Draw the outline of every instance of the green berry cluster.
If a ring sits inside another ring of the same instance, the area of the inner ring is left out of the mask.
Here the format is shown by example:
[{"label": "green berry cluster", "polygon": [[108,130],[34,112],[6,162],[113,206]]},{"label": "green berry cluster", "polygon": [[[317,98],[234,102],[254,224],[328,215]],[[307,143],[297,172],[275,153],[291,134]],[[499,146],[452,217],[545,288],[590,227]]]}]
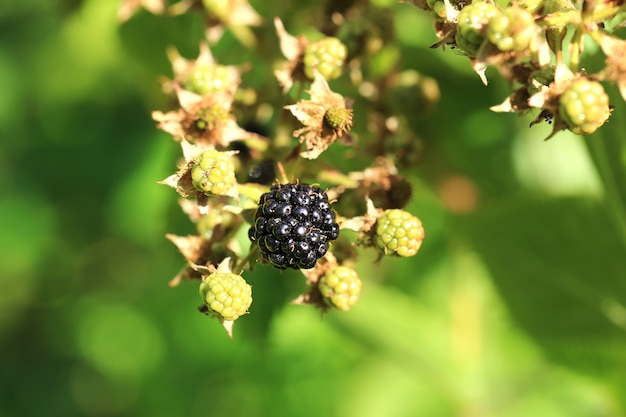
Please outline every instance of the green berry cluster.
[{"label": "green berry cluster", "polygon": [[[432,0],[413,0],[417,6],[436,15],[435,27],[440,41],[433,46],[453,45],[469,57],[473,68],[486,85],[486,70],[488,66],[495,66],[501,75],[508,80],[514,91],[500,105],[492,106],[492,111],[524,113],[535,108],[541,111],[530,126],[545,121],[553,124],[553,130],[548,139],[561,130],[567,129],[574,133],[584,135],[593,133],[608,120],[612,109],[600,81],[617,84],[624,99],[626,99],[626,75],[624,61],[626,54],[626,42],[612,34],[608,27],[617,28],[623,25],[623,0],[587,1],[582,5],[572,0],[523,0],[508,2],[497,2],[490,0],[463,2]],[[588,74],[581,66],[582,53],[587,49],[585,42],[597,43],[606,57],[605,67],[594,74]]]},{"label": "green berry cluster", "polygon": [[318,287],[326,303],[331,306],[343,311],[347,311],[355,305],[361,295],[362,283],[358,276],[356,271],[348,267],[342,266],[337,266],[327,271],[318,283]]},{"label": "green berry cluster", "polygon": [[559,98],[560,104],[560,115],[566,123],[569,130],[577,134],[585,135],[592,133],[605,123],[610,116],[609,99],[603,87],[599,82],[590,80],[587,78],[581,78],[574,81]]},{"label": "green berry cluster", "polygon": [[424,230],[420,220],[408,212],[400,209],[387,209],[378,219],[375,228],[375,233],[373,239],[373,243],[378,250],[385,254],[406,257],[415,255],[421,247],[424,236]]},{"label": "green berry cluster", "polygon": [[208,95],[217,91],[223,90],[229,87],[231,83],[231,76],[228,67],[214,64],[205,64],[201,65],[197,65],[186,75],[184,82],[184,88],[200,95]]},{"label": "green berry cluster", "polygon": [[498,8],[492,3],[484,1],[478,1],[464,7],[459,14],[455,37],[455,40],[458,47],[469,56],[475,56],[486,38],[486,34],[490,19],[499,13]]},{"label": "green berry cluster", "polygon": [[250,285],[239,275],[232,273],[215,273],[206,277],[200,284],[199,291],[202,301],[208,308],[210,314],[227,321],[233,321],[246,313],[252,302],[252,290]]},{"label": "green berry cluster", "polygon": [[193,185],[199,190],[207,194],[224,195],[228,193],[236,184],[235,171],[235,166],[231,156],[226,153],[212,149],[203,152],[197,156],[195,161],[191,170],[191,174]]},{"label": "green berry cluster", "polygon": [[324,115],[324,122],[332,129],[338,130],[341,129],[347,129],[347,127],[351,125],[352,121],[352,114],[351,110],[344,107],[330,107]]},{"label": "green berry cluster", "polygon": [[312,79],[314,78],[313,69],[315,67],[326,80],[331,80],[339,77],[343,70],[343,66],[347,56],[347,48],[338,38],[332,37],[328,37],[311,43],[305,49],[303,61],[305,74]]},{"label": "green berry cluster", "polygon": [[536,35],[538,27],[535,24],[533,15],[526,10],[518,7],[511,7],[491,17],[488,23],[487,33],[487,37],[491,43],[495,45],[500,51],[522,51],[529,47],[530,43]]}]

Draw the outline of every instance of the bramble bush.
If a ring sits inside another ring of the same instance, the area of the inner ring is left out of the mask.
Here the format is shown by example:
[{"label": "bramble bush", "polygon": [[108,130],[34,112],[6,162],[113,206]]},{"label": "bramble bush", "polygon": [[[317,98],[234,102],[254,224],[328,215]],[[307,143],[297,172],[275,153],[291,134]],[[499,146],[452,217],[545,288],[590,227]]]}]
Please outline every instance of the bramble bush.
[{"label": "bramble bush", "polygon": [[[385,45],[395,35],[391,15],[371,11],[372,6],[364,1],[342,1],[325,6],[317,27],[293,34],[286,16],[277,16],[269,23],[245,0],[184,0],[169,5],[163,0],[123,1],[119,18],[129,20],[140,5],[153,13],[166,15],[201,14],[206,35],[196,57],[183,57],[174,47],[167,50],[174,76],[163,80],[163,91],[172,98],[172,108],[155,110],[152,115],[158,126],[181,145],[181,158],[177,171],[163,181],[180,195],[180,207],[198,227],[196,236],[167,235],[184,256],[187,264],[171,282],[172,287],[186,280],[198,281],[203,301],[199,311],[218,318],[232,337],[232,324],[251,305],[253,289],[245,280],[260,262],[281,269],[301,270],[309,290],[293,301],[322,309],[349,310],[357,301],[363,284],[354,269],[359,256],[366,247],[377,250],[379,263],[386,256],[403,257],[418,256],[429,224],[422,225],[419,214],[405,210],[412,196],[411,186],[404,173],[421,160],[421,148],[411,125],[411,115],[397,110],[403,99],[417,103],[412,110],[426,114],[440,101],[437,80],[397,65],[398,56]],[[492,111],[534,114],[531,126],[546,122],[553,126],[548,140],[564,129],[583,136],[593,133],[609,121],[613,107],[604,86],[616,85],[626,100],[626,42],[613,33],[623,27],[626,7],[621,0],[522,0],[509,2],[438,0],[413,0],[411,4],[430,16],[438,42],[432,45],[433,53],[461,53],[485,85],[489,67],[510,86],[510,95]],[[212,50],[228,32],[253,56],[249,63],[226,65]],[[585,51],[594,43],[606,56],[603,65],[590,73],[582,67]],[[345,166],[327,158],[328,148],[338,148],[343,157],[357,162]],[[275,88],[261,91],[245,85],[249,75]],[[265,55],[271,42],[278,43],[281,55]],[[378,60],[378,71],[366,63]]]}]

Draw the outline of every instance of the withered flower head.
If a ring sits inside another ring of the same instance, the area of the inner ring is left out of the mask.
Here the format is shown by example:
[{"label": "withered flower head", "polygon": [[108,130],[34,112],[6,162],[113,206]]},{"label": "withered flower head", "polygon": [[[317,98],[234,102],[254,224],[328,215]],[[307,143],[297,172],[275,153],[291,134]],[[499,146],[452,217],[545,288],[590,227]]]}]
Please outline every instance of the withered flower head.
[{"label": "withered flower head", "polygon": [[200,52],[198,56],[195,60],[188,60],[181,56],[177,49],[173,48],[168,48],[168,56],[171,63],[174,75],[174,80],[164,80],[163,85],[164,89],[167,93],[175,91],[176,86],[200,95],[210,95],[225,90],[234,94],[238,87],[241,81],[240,76],[240,69],[235,66],[227,66],[219,65],[215,60],[206,42],[200,43]]},{"label": "withered flower head", "polygon": [[178,141],[185,139],[205,147],[226,146],[233,141],[250,139],[258,136],[239,127],[230,112],[233,99],[233,92],[225,90],[216,92],[208,96],[201,96],[176,86],[176,92],[181,108],[167,113],[156,111],[152,113],[153,120],[159,122],[157,127],[172,135]]},{"label": "withered flower head", "polygon": [[294,137],[299,138],[300,142],[305,144],[306,150],[300,155],[308,159],[315,159],[335,141],[339,139],[348,144],[352,144],[352,138],[348,133],[353,124],[352,117],[352,110],[347,104],[343,96],[332,91],[324,78],[318,71],[314,69],[314,80],[309,91],[310,100],[301,100],[297,104],[285,106],[305,127],[294,131]]}]

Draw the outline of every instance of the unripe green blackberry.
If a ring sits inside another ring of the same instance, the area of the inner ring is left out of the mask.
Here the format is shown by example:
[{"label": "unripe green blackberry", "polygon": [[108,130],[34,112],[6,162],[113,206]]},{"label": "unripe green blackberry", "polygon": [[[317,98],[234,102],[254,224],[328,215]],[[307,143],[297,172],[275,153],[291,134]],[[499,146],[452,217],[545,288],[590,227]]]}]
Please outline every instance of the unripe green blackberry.
[{"label": "unripe green blackberry", "polygon": [[355,305],[359,298],[361,293],[362,283],[357,274],[353,269],[342,266],[338,266],[327,271],[318,283],[318,287],[326,303],[342,311],[346,311]]},{"label": "unripe green blackberry", "polygon": [[384,211],[377,221],[373,238],[373,242],[376,248],[385,254],[407,257],[415,255],[420,248],[425,235],[423,227],[421,222],[418,218],[403,210],[397,209],[390,209]]},{"label": "unripe green blackberry", "polygon": [[537,26],[535,24],[533,15],[529,12],[519,7],[510,6],[490,19],[488,24],[487,35],[489,41],[495,45],[499,50],[504,52],[511,51],[521,51],[527,48],[535,35]]},{"label": "unripe green blackberry", "polygon": [[326,112],[323,119],[326,125],[335,130],[349,130],[352,125],[352,110],[344,107],[330,107]]},{"label": "unripe green blackberry", "polygon": [[211,64],[203,64],[201,65],[196,65],[187,75],[184,81],[184,88],[189,91],[193,92],[200,95],[206,95],[229,88],[231,84],[231,77],[229,70],[226,66]]},{"label": "unripe green blackberry", "polygon": [[441,0],[427,0],[427,4],[436,16],[440,18],[445,19],[447,14],[446,12],[445,3]]},{"label": "unripe green blackberry", "polygon": [[586,78],[579,78],[573,82],[570,86],[559,98],[560,104],[560,114],[570,130],[574,133],[584,135],[592,133],[605,123],[610,116],[609,99],[603,87],[599,82],[590,80]]},{"label": "unripe green blackberry", "polygon": [[461,50],[471,57],[476,56],[478,50],[485,39],[487,27],[490,19],[501,12],[494,4],[482,1],[479,1],[465,6],[459,13],[455,37],[456,44]]},{"label": "unripe green blackberry", "polygon": [[233,273],[220,273],[218,272],[205,277],[199,288],[199,292],[202,299],[208,308],[209,313],[226,321],[233,321],[246,313],[252,302],[252,290],[250,285],[240,276]]},{"label": "unripe green blackberry", "polygon": [[223,195],[227,194],[236,183],[234,162],[229,154],[212,149],[203,152],[196,157],[194,164],[191,170],[191,175],[193,184],[196,189],[208,194]]},{"label": "unripe green blackberry", "polygon": [[306,47],[303,60],[305,74],[312,79],[314,78],[313,69],[314,66],[326,80],[336,79],[341,75],[344,63],[347,56],[347,48],[338,38],[332,37],[328,37],[312,43]]}]

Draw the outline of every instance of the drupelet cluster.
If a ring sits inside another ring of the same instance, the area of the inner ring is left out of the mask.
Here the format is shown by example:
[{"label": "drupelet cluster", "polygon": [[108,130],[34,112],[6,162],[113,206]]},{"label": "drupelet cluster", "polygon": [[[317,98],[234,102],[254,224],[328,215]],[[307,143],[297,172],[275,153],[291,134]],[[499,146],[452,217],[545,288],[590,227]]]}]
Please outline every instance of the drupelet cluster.
[{"label": "drupelet cluster", "polygon": [[306,184],[276,184],[271,187],[270,191],[261,196],[252,226],[249,230],[249,239],[258,246],[262,261],[269,263],[279,269],[310,269],[314,267],[318,259],[324,256],[328,250],[330,242],[337,239],[339,232],[339,227],[336,221],[336,214],[332,209],[326,192],[320,188]]}]

